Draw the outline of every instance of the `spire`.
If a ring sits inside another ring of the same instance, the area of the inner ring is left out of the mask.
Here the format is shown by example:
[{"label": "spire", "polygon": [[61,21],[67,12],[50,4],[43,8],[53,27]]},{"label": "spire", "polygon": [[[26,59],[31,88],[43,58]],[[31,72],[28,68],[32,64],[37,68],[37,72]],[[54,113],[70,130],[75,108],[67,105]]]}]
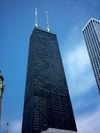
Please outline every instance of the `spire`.
[{"label": "spire", "polygon": [[46,9],[46,19],[47,29],[48,33],[50,31],[49,24],[48,15],[48,11]]},{"label": "spire", "polygon": [[37,8],[35,8],[35,26],[38,27],[38,23],[37,16]]}]

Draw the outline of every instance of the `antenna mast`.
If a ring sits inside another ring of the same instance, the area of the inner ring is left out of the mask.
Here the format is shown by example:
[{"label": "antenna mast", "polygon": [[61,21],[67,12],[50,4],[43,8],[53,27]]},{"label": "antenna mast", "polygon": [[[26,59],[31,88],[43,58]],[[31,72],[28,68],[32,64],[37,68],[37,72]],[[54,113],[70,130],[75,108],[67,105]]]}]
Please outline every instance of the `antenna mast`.
[{"label": "antenna mast", "polygon": [[37,15],[37,8],[35,8],[35,26],[38,27]]},{"label": "antenna mast", "polygon": [[47,29],[48,33],[50,31],[49,24],[48,15],[48,11],[46,9],[46,19]]}]

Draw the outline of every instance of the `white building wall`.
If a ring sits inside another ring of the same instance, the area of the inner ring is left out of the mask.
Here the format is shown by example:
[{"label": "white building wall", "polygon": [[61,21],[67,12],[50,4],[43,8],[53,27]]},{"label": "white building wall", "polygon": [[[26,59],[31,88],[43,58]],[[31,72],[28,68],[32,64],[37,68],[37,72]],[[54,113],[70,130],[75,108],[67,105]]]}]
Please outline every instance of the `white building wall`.
[{"label": "white building wall", "polygon": [[45,131],[40,132],[43,133],[79,133],[77,131],[73,131],[65,130],[58,129],[50,128],[49,128]]}]

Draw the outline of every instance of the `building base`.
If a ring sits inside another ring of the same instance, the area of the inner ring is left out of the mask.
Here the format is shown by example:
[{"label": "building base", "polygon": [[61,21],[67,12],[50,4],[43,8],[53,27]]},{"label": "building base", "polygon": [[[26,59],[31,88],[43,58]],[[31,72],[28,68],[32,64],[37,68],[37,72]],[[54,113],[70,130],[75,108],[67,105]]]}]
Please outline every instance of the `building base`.
[{"label": "building base", "polygon": [[49,128],[45,131],[40,132],[43,133],[79,133],[77,131],[65,130],[52,128]]}]

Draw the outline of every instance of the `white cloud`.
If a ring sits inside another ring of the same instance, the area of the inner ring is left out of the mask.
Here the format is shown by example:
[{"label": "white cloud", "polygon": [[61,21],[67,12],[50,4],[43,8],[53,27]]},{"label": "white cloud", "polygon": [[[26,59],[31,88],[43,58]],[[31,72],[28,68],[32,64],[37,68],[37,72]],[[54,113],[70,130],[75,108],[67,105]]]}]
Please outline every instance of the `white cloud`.
[{"label": "white cloud", "polygon": [[94,113],[92,112],[93,113],[88,113],[84,115],[81,115],[77,120],[77,124],[78,132],[81,133],[100,133],[100,107],[98,107],[98,108]]},{"label": "white cloud", "polygon": [[93,73],[91,70],[92,70],[90,66],[90,61],[88,55],[87,50],[85,46],[85,44],[83,44],[83,42],[80,44],[74,49],[70,52],[65,55],[64,61],[66,74],[68,78],[68,82],[71,89],[72,88],[73,91],[70,93],[83,93],[88,91],[95,83]]},{"label": "white cloud", "polygon": [[[65,56],[64,54],[63,59],[66,75],[66,77],[68,81],[69,90],[71,95],[72,95],[72,103],[74,103],[74,109],[76,113],[77,114],[75,114],[78,131],[78,133],[99,133],[100,131],[100,106],[97,110],[96,108],[99,104],[100,103],[98,95],[96,95],[97,92],[93,90],[97,89],[93,86],[96,86],[96,83],[94,77],[93,72],[89,58],[86,46],[84,40],[80,39],[82,38],[77,38],[77,34],[78,36],[80,34],[78,29],[77,26],[75,31],[74,29],[74,33],[75,37],[71,37],[71,33],[69,36],[70,39],[64,42],[67,42],[63,44],[69,44],[68,42],[72,39],[70,49],[69,51],[66,51]],[[95,94],[93,93],[94,91],[95,93]],[[67,48],[65,49],[67,50]],[[91,92],[90,90],[91,88]],[[85,96],[86,94],[86,98]],[[94,98],[96,99],[93,99]]]},{"label": "white cloud", "polygon": [[21,130],[22,124],[21,120],[17,120],[13,121],[13,122],[9,124],[9,132],[12,133],[21,133]]},{"label": "white cloud", "polygon": [[21,133],[22,121],[20,120],[12,120],[14,121],[10,121],[9,126],[7,127],[7,123],[4,121],[2,121],[2,129],[0,133],[3,132],[7,132],[7,128],[8,129],[8,132],[11,133]]},{"label": "white cloud", "polygon": [[83,72],[84,71],[87,66],[88,68],[89,63],[90,63],[88,55],[85,47],[80,45],[73,50],[73,51],[66,55],[65,59],[66,59],[65,63],[67,64],[70,70],[71,75],[76,77],[77,75],[77,73],[81,72],[79,71]]}]

